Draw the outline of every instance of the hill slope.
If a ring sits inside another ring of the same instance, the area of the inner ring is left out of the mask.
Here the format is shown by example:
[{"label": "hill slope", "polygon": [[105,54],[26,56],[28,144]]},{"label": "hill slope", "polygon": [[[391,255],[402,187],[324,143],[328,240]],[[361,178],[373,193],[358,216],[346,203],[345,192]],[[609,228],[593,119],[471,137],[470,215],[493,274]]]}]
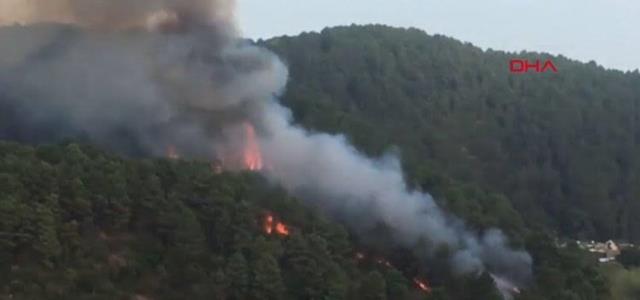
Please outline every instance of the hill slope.
[{"label": "hill slope", "polygon": [[[552,238],[535,228],[541,223],[568,233],[605,236],[611,233],[632,237],[636,224],[630,214],[636,211],[632,200],[636,194],[636,111],[638,75],[607,71],[556,57],[561,74],[513,77],[505,71],[508,54],[482,51],[447,38],[426,36],[423,32],[375,26],[331,29],[321,33],[261,42],[282,55],[291,65],[292,81],[283,101],[293,109],[297,120],[310,128],[345,133],[363,150],[376,156],[393,146],[401,153],[412,183],[434,194],[447,208],[464,217],[474,229],[497,226],[507,231],[516,245],[526,247],[534,259],[534,280],[518,299],[607,299],[608,287],[591,256],[574,248],[556,248]],[[499,299],[490,275],[456,276],[445,267],[447,248],[425,262],[412,255],[411,249],[388,249],[388,245],[363,245],[340,226],[318,215],[254,174],[215,174],[207,163],[170,160],[132,160],[116,157],[86,146],[70,145],[32,147],[0,142],[0,297],[18,299],[321,299],[421,299],[426,297],[412,282],[414,276],[427,278],[435,289],[426,299]],[[265,233],[263,221],[269,211],[291,227],[289,237]],[[378,257],[385,256],[395,267],[389,267]],[[357,251],[364,251],[367,259],[358,259]],[[549,89],[544,94],[533,84]]]},{"label": "hill slope", "polygon": [[[412,182],[429,190],[437,190],[439,185],[433,182],[451,179],[506,195],[516,209],[523,213],[529,226],[543,224],[566,235],[579,238],[640,240],[640,220],[635,217],[640,211],[640,161],[640,74],[606,70],[593,63],[584,64],[564,58],[535,53],[514,54],[480,49],[443,36],[430,36],[419,30],[390,28],[383,26],[353,26],[327,29],[319,33],[307,33],[294,37],[282,37],[260,42],[280,55],[290,67],[291,79],[283,101],[292,108],[296,120],[304,125],[321,131],[344,132],[361,149],[376,156],[397,146]],[[560,73],[514,75],[508,72],[508,60],[514,58],[552,59]],[[466,214],[473,203],[457,212]]]},{"label": "hill slope", "polygon": [[[132,161],[115,157],[89,147],[75,145],[31,147],[0,142],[0,298],[7,299],[335,299],[377,297],[396,299],[420,296],[421,292],[396,268],[356,259],[356,247],[345,230],[301,206],[281,190],[270,186],[258,176],[251,174],[214,174],[207,163],[161,160]],[[269,233],[265,230],[267,213],[287,225],[288,235]],[[490,281],[482,283],[490,293],[496,294]]]},{"label": "hill slope", "polygon": [[[459,276],[449,272],[448,259],[439,256],[424,262],[412,249],[387,249],[362,245],[340,226],[305,208],[281,190],[267,183],[259,176],[249,173],[214,173],[208,163],[171,160],[129,160],[116,157],[90,147],[75,144],[32,147],[0,141],[0,299],[374,299],[501,299],[489,274]],[[557,249],[546,235],[531,233],[526,236],[526,246],[535,259],[535,282],[524,289],[521,299],[603,299],[608,293],[608,287],[597,269],[593,258],[574,249]],[[287,226],[288,235],[268,233],[265,228],[268,213]],[[431,281],[433,289],[430,294],[420,290],[413,279]]]}]

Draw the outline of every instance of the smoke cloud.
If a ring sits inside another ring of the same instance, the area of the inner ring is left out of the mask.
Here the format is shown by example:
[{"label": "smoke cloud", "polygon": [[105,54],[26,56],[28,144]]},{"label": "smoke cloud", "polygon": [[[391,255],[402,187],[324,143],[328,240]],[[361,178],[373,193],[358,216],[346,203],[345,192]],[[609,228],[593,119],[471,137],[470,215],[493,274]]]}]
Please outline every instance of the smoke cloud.
[{"label": "smoke cloud", "polygon": [[391,229],[397,242],[406,247],[424,247],[425,257],[444,244],[453,250],[451,264],[454,272],[473,273],[487,270],[517,283],[525,283],[531,275],[531,257],[525,252],[510,249],[504,235],[499,230],[490,230],[480,236],[467,230],[463,222],[441,210],[427,193],[411,190],[407,187],[397,158],[392,155],[372,160],[361,154],[343,136],[309,132],[293,124],[288,110],[277,102],[276,96],[284,90],[288,76],[287,69],[275,55],[239,39],[233,16],[234,1],[228,0],[46,0],[0,0],[0,36],[0,138],[32,142],[48,142],[80,137],[101,146],[132,154],[161,156],[170,147],[175,147],[183,156],[209,158],[238,146],[237,133],[245,121],[255,125],[267,167],[263,173],[270,179],[345,222],[356,232],[364,233],[378,224],[384,224]]},{"label": "smoke cloud", "polygon": [[0,0],[0,24],[28,24],[46,22],[51,22],[73,24],[92,29],[118,29],[157,25],[161,23],[179,23],[183,25],[194,24],[207,25],[220,25],[215,27],[227,30],[234,28],[233,23],[234,17],[235,1],[226,0],[107,0]]},{"label": "smoke cloud", "polygon": [[318,133],[310,133],[299,127],[292,126],[286,109],[274,104],[265,109],[265,131],[270,133],[263,137],[261,144],[267,161],[273,166],[265,171],[267,175],[291,191],[345,221],[356,231],[363,233],[369,232],[381,223],[390,228],[396,241],[404,246],[412,248],[423,246],[426,255],[432,255],[438,247],[445,245],[454,251],[451,262],[454,272],[461,274],[489,271],[520,284],[525,284],[531,276],[531,258],[527,252],[509,249],[506,237],[497,229],[489,230],[481,236],[476,236],[465,227],[463,222],[440,209],[429,194],[410,190],[406,185],[398,159],[394,155],[372,160],[366,157],[348,143],[345,137]]}]

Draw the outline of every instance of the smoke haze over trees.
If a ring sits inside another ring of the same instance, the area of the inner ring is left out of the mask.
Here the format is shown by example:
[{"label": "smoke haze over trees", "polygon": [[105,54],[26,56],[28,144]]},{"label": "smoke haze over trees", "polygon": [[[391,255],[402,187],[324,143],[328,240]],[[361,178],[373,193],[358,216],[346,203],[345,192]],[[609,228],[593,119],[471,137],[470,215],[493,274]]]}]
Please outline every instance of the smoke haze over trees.
[{"label": "smoke haze over trees", "polygon": [[[402,246],[419,249],[421,257],[433,256],[439,248],[446,247],[450,253],[448,260],[454,272],[460,274],[478,274],[488,271],[519,285],[526,285],[531,279],[531,257],[526,251],[514,249],[500,229],[470,230],[462,220],[443,211],[428,194],[408,187],[396,157],[390,155],[377,159],[366,158],[341,136],[310,132],[290,124],[290,113],[273,98],[286,86],[287,69],[273,54],[239,39],[236,35],[232,12],[233,1],[214,1],[206,0],[172,1],[141,1],[130,9],[129,2],[61,1],[51,16],[37,7],[27,24],[0,29],[2,65],[0,82],[6,95],[0,99],[0,107],[5,113],[4,124],[0,128],[0,137],[36,142],[81,136],[105,148],[158,156],[173,147],[184,157],[227,161],[224,153],[242,152],[237,129],[247,122],[256,128],[263,155],[269,167],[262,170],[266,177],[318,208],[341,220],[357,233],[366,237],[379,225],[387,226],[389,242]],[[40,22],[42,15],[70,25],[29,24]]]},{"label": "smoke haze over trees", "polygon": [[[531,286],[522,298],[598,299],[608,291],[588,257],[555,249],[548,236],[536,231],[538,224],[570,235],[635,238],[637,222],[632,216],[638,194],[637,128],[638,74],[613,72],[559,58],[555,62],[561,73],[515,77],[507,73],[508,54],[483,51],[447,38],[426,36],[423,32],[375,26],[331,29],[321,33],[258,42],[284,58],[284,65],[276,56],[236,36],[230,1],[144,1],[122,15],[126,1],[113,1],[98,15],[78,13],[96,10],[97,1],[52,1],[54,15],[29,10],[25,18],[66,23],[10,26],[0,31],[0,138],[36,143],[78,139],[129,154],[160,156],[172,145],[186,158],[211,159],[235,147],[236,130],[248,121],[255,126],[267,166],[262,174],[306,202],[347,225],[353,236],[334,239],[313,237],[315,222],[304,223],[304,208],[287,206],[287,195],[281,191],[270,205],[287,207],[277,211],[310,235],[302,241],[294,236],[282,246],[276,241],[265,242],[254,221],[260,204],[247,204],[246,189],[265,184],[227,174],[217,177],[206,164],[125,161],[75,147],[37,149],[7,144],[2,153],[6,216],[21,215],[2,224],[2,231],[21,233],[3,244],[3,267],[10,269],[23,250],[43,264],[25,265],[23,283],[43,265],[55,269],[71,266],[72,272],[57,284],[43,278],[28,295],[41,295],[52,289],[62,296],[99,290],[107,297],[133,293],[138,289],[171,298],[163,284],[199,298],[215,295],[232,298],[317,298],[332,295],[338,300],[353,295],[396,298],[412,275],[426,275],[442,288],[433,297],[461,299],[469,295],[498,296],[488,271]],[[398,270],[356,269],[345,248],[331,248],[353,242],[394,258],[398,249],[411,252]],[[96,272],[86,282],[81,280],[91,262],[105,260],[114,273]],[[291,68],[291,81],[282,100],[293,114],[275,100],[289,78],[285,64]],[[126,287],[126,280],[146,273],[156,285],[141,281]],[[75,266],[72,261],[84,252],[97,255]],[[148,241],[149,245],[128,244],[127,239]],[[306,131],[291,121],[328,134]],[[36,230],[22,224],[20,220],[33,220]],[[31,290],[18,285],[10,291]],[[314,271],[313,264],[328,268]],[[440,204],[456,215],[446,214]]]},{"label": "smoke haze over trees", "polygon": [[[91,147],[72,144],[32,147],[0,141],[0,297],[17,299],[350,299],[475,299],[500,300],[500,296],[488,272],[480,276],[450,274],[445,252],[426,260],[420,256],[420,249],[388,248],[389,244],[370,247],[370,242],[363,244],[343,226],[329,220],[254,173],[213,173],[209,163],[159,159],[126,160]],[[602,299],[608,293],[607,286],[593,265],[593,259],[574,252],[555,248],[548,236],[522,231],[522,236],[535,259],[535,283],[527,288],[519,299]],[[263,218],[268,211],[290,226],[290,236],[266,235],[262,227]],[[413,283],[414,276],[428,279],[434,291],[428,296]],[[486,218],[496,218],[493,211],[474,211]],[[393,264],[389,266],[377,260],[385,257]],[[466,191],[461,197],[480,197]],[[495,195],[486,195],[481,199],[490,201]]]},{"label": "smoke haze over trees", "polygon": [[[273,39],[263,43],[284,59],[291,72],[291,79],[282,101],[294,111],[294,118],[306,127],[328,132],[344,132],[356,146],[371,155],[378,155],[393,147],[397,147],[411,181],[429,191],[443,177],[489,189],[507,196],[513,207],[520,211],[530,226],[544,225],[572,237],[598,240],[617,239],[640,241],[640,176],[640,74],[636,72],[607,71],[594,63],[586,64],[538,53],[509,54],[497,51],[485,51],[443,36],[429,36],[419,30],[396,29],[382,26],[353,26],[328,29],[322,32]],[[509,73],[508,61],[515,58],[552,59],[559,73],[513,75]],[[470,203],[450,203],[465,219],[485,223],[493,220],[480,220],[467,213],[471,208],[482,204],[470,199]]]}]

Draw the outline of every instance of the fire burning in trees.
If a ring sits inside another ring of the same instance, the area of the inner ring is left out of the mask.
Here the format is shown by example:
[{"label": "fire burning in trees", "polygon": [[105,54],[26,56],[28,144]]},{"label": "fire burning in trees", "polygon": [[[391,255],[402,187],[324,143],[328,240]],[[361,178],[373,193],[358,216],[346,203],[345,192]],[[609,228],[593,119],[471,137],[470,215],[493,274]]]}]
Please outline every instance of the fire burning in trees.
[{"label": "fire burning in trees", "polygon": [[[135,1],[134,10],[129,1],[64,0],[32,1],[16,0],[14,5],[28,12],[18,19],[12,18],[9,23],[19,22],[25,25],[0,34],[0,44],[16,49],[0,59],[0,85],[3,89],[3,109],[15,113],[0,130],[0,135],[19,140],[35,138],[38,142],[49,143],[80,134],[98,145],[123,152],[156,155],[170,142],[175,144],[178,155],[188,158],[207,158],[213,148],[221,169],[258,171],[277,167],[277,172],[264,172],[269,180],[325,212],[335,214],[354,232],[366,232],[369,224],[385,223],[390,230],[390,236],[399,236],[398,246],[411,247],[424,239],[431,241],[421,256],[427,256],[444,245],[451,250],[451,271],[467,274],[492,271],[519,284],[530,281],[532,257],[523,250],[512,249],[504,233],[493,228],[479,235],[440,208],[429,194],[411,189],[404,179],[401,160],[392,155],[370,159],[350,143],[343,135],[311,132],[293,123],[290,111],[274,98],[284,90],[289,74],[285,65],[273,54],[243,40],[235,24],[232,0]],[[43,20],[71,23],[67,26],[42,26]],[[353,184],[345,183],[343,174],[359,174]],[[270,231],[279,230],[274,220]],[[43,53],[47,55],[24,55],[20,53]],[[256,123],[238,123],[239,118]],[[44,7],[31,2],[54,4]]]},{"label": "fire burning in trees", "polygon": [[267,214],[266,218],[265,216],[264,224],[263,228],[266,234],[270,235],[274,233],[281,236],[287,236],[291,233],[289,227],[285,224],[279,221],[275,220],[274,216],[271,214]]},{"label": "fire burning in trees", "polygon": [[[248,122],[243,122],[240,130],[236,131],[238,142],[233,146],[216,153],[217,159],[212,165],[214,172],[219,173],[224,169],[239,169],[257,172],[263,170],[264,166],[263,158],[260,146],[254,126]],[[180,153],[175,145],[169,145],[165,152],[165,157],[174,160],[182,158]]]},{"label": "fire burning in trees", "polygon": [[[416,277],[413,280],[413,282],[418,289],[423,292],[427,294],[431,294],[432,290],[430,285],[427,280]],[[372,260],[379,265],[384,266],[388,268],[396,268],[391,262],[386,259],[381,257],[378,257]],[[363,261],[367,259],[367,255],[362,252],[356,252],[355,257],[358,261]]]},{"label": "fire burning in trees", "polygon": [[287,226],[285,224],[278,222],[275,227],[275,231],[280,235],[287,236],[289,235],[289,230]]},{"label": "fire burning in trees", "polygon": [[423,280],[418,278],[414,278],[414,282],[419,289],[426,293],[431,293],[432,290],[429,284],[426,280]]},{"label": "fire burning in trees", "polygon": [[272,215],[267,215],[266,219],[265,217],[265,222],[264,227],[265,233],[270,234],[268,235],[272,234],[274,226],[273,223],[274,223],[274,219]]},{"label": "fire burning in trees", "polygon": [[257,141],[255,129],[250,123],[246,122],[243,125],[245,140],[243,151],[243,160],[244,168],[251,171],[258,171],[262,170],[263,166],[263,161],[261,152],[260,147]]}]

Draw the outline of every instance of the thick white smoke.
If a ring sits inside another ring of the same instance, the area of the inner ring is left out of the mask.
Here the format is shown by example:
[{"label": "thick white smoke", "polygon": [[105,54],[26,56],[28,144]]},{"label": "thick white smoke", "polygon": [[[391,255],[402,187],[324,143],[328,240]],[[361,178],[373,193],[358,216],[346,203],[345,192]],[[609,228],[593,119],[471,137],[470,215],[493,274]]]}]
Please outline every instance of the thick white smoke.
[{"label": "thick white smoke", "polygon": [[[226,150],[237,144],[224,133],[248,120],[257,127],[264,158],[268,166],[264,174],[293,193],[345,221],[354,231],[363,233],[377,224],[384,224],[390,228],[397,242],[407,247],[422,245],[425,256],[431,255],[439,246],[447,245],[453,252],[451,264],[455,272],[470,273],[487,270],[517,282],[527,281],[531,271],[531,257],[525,252],[510,249],[504,235],[498,230],[490,230],[479,236],[466,229],[462,221],[441,211],[429,194],[407,188],[397,157],[391,156],[372,160],[358,152],[344,137],[310,132],[293,124],[288,111],[273,98],[284,89],[288,75],[286,67],[272,54],[238,39],[233,21],[233,0],[111,0],[0,0],[0,24],[17,22],[25,25],[0,28],[0,138],[12,138],[37,142],[79,135],[95,143],[123,151],[134,151],[161,156],[169,145],[177,147],[183,155],[212,157],[214,144]],[[71,25],[28,25],[43,21],[63,22]]]},{"label": "thick white smoke", "polygon": [[502,232],[496,229],[486,231],[482,236],[476,236],[466,229],[463,222],[440,209],[429,194],[410,190],[407,186],[397,157],[393,156],[371,159],[358,152],[343,136],[309,132],[291,123],[288,110],[274,102],[261,111],[265,134],[261,139],[265,160],[272,166],[265,171],[266,175],[294,193],[339,217],[350,225],[356,232],[366,232],[381,223],[389,227],[396,241],[404,246],[413,248],[426,243],[425,255],[431,255],[438,248],[445,245],[454,251],[451,263],[456,273],[473,273],[491,271],[521,283],[527,282],[531,274],[531,258],[528,253],[510,249],[506,238]]}]

